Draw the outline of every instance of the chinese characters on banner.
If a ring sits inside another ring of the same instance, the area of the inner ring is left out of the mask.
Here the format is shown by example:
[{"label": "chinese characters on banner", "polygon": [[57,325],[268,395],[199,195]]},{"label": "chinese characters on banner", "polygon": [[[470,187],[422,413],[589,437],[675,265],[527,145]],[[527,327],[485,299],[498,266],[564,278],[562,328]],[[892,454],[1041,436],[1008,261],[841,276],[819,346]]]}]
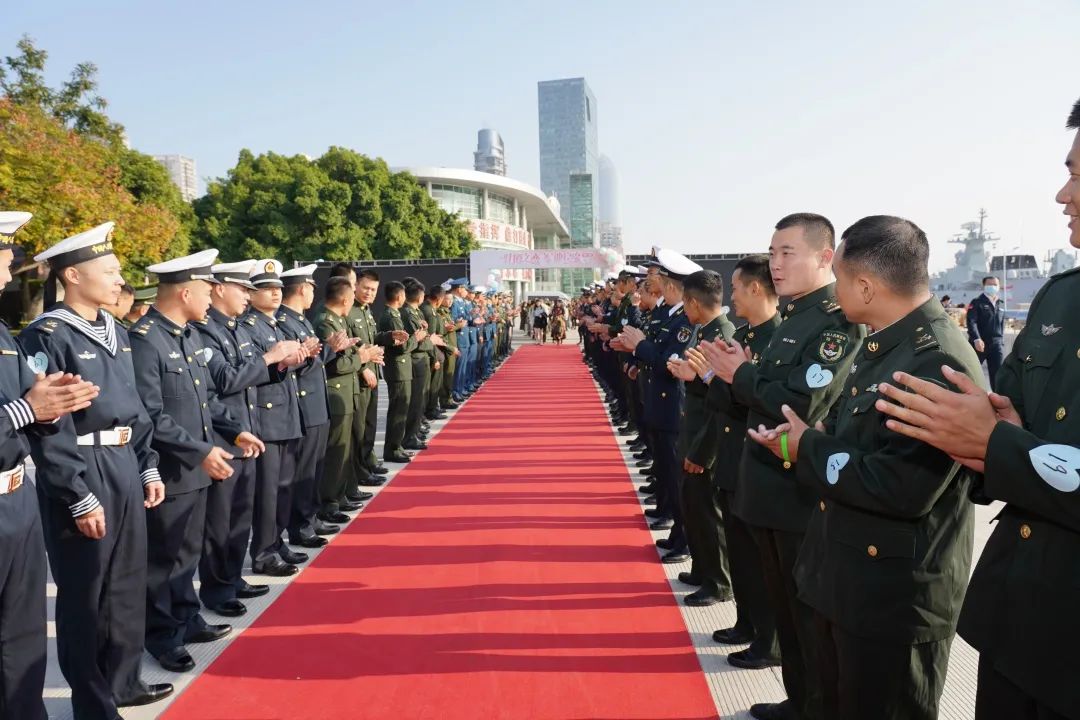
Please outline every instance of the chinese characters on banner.
[{"label": "chinese characters on banner", "polygon": [[571,249],[530,250],[483,250],[475,251],[470,254],[470,278],[486,278],[490,272],[500,269],[526,268],[530,269],[551,268],[604,268],[608,261],[600,248],[587,248]]},{"label": "chinese characters on banner", "polygon": [[481,220],[471,220],[469,224],[471,233],[481,242],[497,242],[515,245],[525,248],[531,248],[533,243],[532,233],[525,229],[497,222]]}]

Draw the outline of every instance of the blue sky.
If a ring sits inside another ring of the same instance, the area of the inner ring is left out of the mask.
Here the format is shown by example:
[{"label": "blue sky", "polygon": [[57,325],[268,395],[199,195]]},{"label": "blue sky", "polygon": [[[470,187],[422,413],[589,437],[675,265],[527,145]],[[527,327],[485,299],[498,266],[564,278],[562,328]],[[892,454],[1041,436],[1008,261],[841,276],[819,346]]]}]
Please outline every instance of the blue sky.
[{"label": "blue sky", "polygon": [[1019,244],[1037,254],[1067,245],[1067,227],[1052,197],[1064,179],[1063,160],[1071,137],[1062,129],[1068,110],[1080,95],[1075,31],[1080,25],[1080,4],[1076,0],[876,3],[854,2],[507,2],[187,2],[183,3],[38,1],[8,0],[0,27],[0,54],[10,55],[19,36],[28,32],[50,55],[50,81],[58,84],[78,61],[94,61],[113,117],[126,125],[133,146],[150,153],[179,153],[195,157],[201,177],[223,176],[241,149],[317,155],[334,144],[384,158],[392,165],[471,166],[477,128],[494,126],[505,139],[510,176],[538,185],[536,81],[584,75],[598,98],[600,148],[618,166],[624,235],[630,251],[663,244],[688,252],[731,252],[763,249],[779,216],[796,210],[823,212],[841,229],[867,214],[906,215],[929,233],[937,269],[949,263],[955,249],[945,242],[984,205],[1006,251]]}]

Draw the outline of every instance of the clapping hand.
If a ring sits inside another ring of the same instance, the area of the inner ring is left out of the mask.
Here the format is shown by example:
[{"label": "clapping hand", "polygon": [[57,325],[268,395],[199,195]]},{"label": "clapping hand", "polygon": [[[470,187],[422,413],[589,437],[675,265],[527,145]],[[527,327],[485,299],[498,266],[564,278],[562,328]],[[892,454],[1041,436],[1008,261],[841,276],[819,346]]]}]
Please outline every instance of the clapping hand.
[{"label": "clapping hand", "polygon": [[[780,410],[787,422],[768,430],[764,424],[760,424],[757,429],[749,428],[747,433],[754,441],[770,450],[776,457],[793,463],[797,461],[800,442],[804,432],[810,427],[787,405],[783,405]],[[787,437],[787,457],[784,456],[782,437],[785,433]],[[814,428],[820,431],[824,431],[824,425],[819,421]]]},{"label": "clapping hand", "polygon": [[752,353],[749,348],[743,348],[736,343],[719,338],[710,343],[702,343],[697,347],[708,362],[715,375],[727,383],[731,383],[736,372],[742,365],[751,361]]},{"label": "clapping hand", "polygon": [[628,352],[633,352],[640,343],[645,337],[641,329],[629,325],[624,327],[618,337],[621,346],[626,347]]},{"label": "clapping hand", "polygon": [[405,344],[409,340],[409,335],[406,331],[402,330],[393,330],[391,334],[394,344],[397,346]]},{"label": "clapping hand", "polygon": [[693,368],[687,361],[678,359],[669,359],[666,364],[668,371],[676,378],[685,382],[692,382],[697,376]]},{"label": "clapping hand", "polygon": [[82,380],[81,376],[68,373],[57,372],[49,375],[37,373],[35,382],[23,397],[29,405],[37,422],[51,422],[63,415],[87,408],[100,392],[100,388],[92,383]]}]

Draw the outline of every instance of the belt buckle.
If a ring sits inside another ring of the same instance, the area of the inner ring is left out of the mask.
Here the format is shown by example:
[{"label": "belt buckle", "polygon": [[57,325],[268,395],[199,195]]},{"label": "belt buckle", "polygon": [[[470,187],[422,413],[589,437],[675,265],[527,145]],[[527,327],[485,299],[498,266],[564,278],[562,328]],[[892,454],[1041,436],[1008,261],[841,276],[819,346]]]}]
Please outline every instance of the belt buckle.
[{"label": "belt buckle", "polygon": [[7,492],[9,493],[13,492],[21,486],[23,482],[25,471],[25,465],[23,465],[14,470],[9,480]]},{"label": "belt buckle", "polygon": [[118,446],[125,446],[130,440],[131,435],[131,431],[130,427],[123,427],[118,429]]}]

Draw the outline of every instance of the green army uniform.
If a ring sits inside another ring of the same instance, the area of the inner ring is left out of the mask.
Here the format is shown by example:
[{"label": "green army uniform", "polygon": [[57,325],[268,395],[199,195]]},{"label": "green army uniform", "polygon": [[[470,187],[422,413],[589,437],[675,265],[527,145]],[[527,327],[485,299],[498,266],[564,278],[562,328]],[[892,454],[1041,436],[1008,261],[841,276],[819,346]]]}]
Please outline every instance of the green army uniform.
[{"label": "green army uniform", "polygon": [[[351,347],[335,355],[325,365],[330,422],[324,471],[319,487],[321,510],[325,515],[338,512],[339,503],[345,496],[352,474],[351,465],[354,454],[358,449],[353,439],[355,425],[363,423],[363,417],[359,410],[359,391],[358,372],[362,364],[356,347]],[[347,319],[323,307],[315,317],[315,333],[324,344],[330,335],[340,331],[347,331]]]},{"label": "green army uniform", "polygon": [[[429,336],[416,343],[411,353],[412,383],[405,430],[405,444],[410,445],[421,442],[420,433],[425,410],[435,348]],[[424,329],[424,321],[420,310],[407,304],[401,308],[401,315],[404,328],[411,336],[415,336],[420,330]]]},{"label": "green army uniform", "polygon": [[[444,372],[443,367],[446,361],[443,349],[433,345],[432,349],[434,360],[430,365],[429,378],[429,385],[423,413],[430,419],[438,413],[440,393],[441,393]],[[426,300],[421,303],[419,310],[426,324],[430,335],[437,335],[445,339],[445,330],[436,314],[436,309]],[[434,366],[436,362],[440,363],[437,371]]]},{"label": "green army uniform", "polygon": [[976,718],[1080,718],[1080,659],[1067,648],[1070,641],[1080,636],[1080,364],[1080,324],[1075,313],[1080,292],[1080,268],[1053,276],[1032,302],[1026,324],[996,377],[996,392],[1010,398],[1023,423],[1020,428],[1002,420],[995,428],[988,443],[983,483],[975,496],[982,502],[994,500],[1007,503],[982,553],[970,582],[959,623],[959,634],[981,653]]},{"label": "green army uniform", "polygon": [[[679,474],[679,501],[681,505],[684,532],[693,562],[691,572],[700,585],[694,596],[729,600],[732,594],[727,558],[720,552],[723,533],[723,519],[712,484],[711,477],[719,445],[718,416],[706,403],[707,385],[696,376],[692,381],[685,383],[685,394],[678,445],[679,458],[704,468],[704,473],[694,474],[684,471]],[[697,328],[688,348],[712,341],[719,337],[729,341],[733,337],[735,328],[726,315],[721,314],[708,323]]]},{"label": "green army uniform", "polygon": [[[797,483],[793,464],[778,459],[766,448],[750,441],[744,444],[733,510],[750,528],[759,550],[764,578],[775,617],[782,658],[782,673],[789,700],[804,720],[816,720],[821,717],[821,688],[816,669],[814,612],[798,599],[793,570],[812,510],[817,508],[817,494]],[[785,404],[811,425],[824,418],[842,390],[846,377],[865,330],[847,320],[836,301],[833,283],[784,304],[782,321],[757,364],[745,363],[736,371],[731,386],[735,400],[748,407],[747,426],[756,428],[760,423],[771,428],[785,422],[780,407]]]},{"label": "green army uniform", "polygon": [[[377,433],[378,407],[378,385],[374,388],[369,388],[362,375],[364,369],[369,370],[378,378],[382,377],[381,366],[370,360],[360,370],[358,405],[358,414],[365,419],[362,425],[356,428],[359,437],[354,435],[353,442],[360,450],[353,453],[354,474],[348,490],[350,494],[357,491],[360,484],[380,484],[370,482],[374,468],[379,464],[374,449]],[[376,322],[369,306],[355,303],[348,313],[349,333],[351,337],[360,339],[361,345],[385,345],[378,332]]]},{"label": "green army uniform", "polygon": [[451,408],[455,404],[452,397],[455,371],[457,362],[455,352],[458,346],[457,333],[454,329],[446,330],[445,323],[453,324],[450,308],[440,306],[436,311],[437,321],[444,330],[442,334],[446,344],[445,358],[442,369],[443,375],[439,398],[442,408]]},{"label": "green army uniform", "polygon": [[405,330],[401,310],[386,306],[377,326],[380,333],[385,333],[383,342],[385,362],[384,373],[387,386],[389,403],[387,413],[383,455],[385,460],[390,460],[404,453],[405,431],[411,397],[413,372],[411,358],[417,343],[411,334],[408,340],[400,345],[395,345],[389,337],[389,332]]},{"label": "green army uniform", "polygon": [[[724,534],[720,537],[721,551],[728,561],[736,604],[736,620],[734,629],[737,633],[753,638],[747,651],[755,658],[778,660],[780,653],[777,639],[775,615],[769,600],[756,541],[744,521],[731,511],[746,436],[748,408],[735,401],[730,385],[718,379],[711,379],[705,401],[717,414],[718,444],[713,483],[724,523]],[[753,364],[758,364],[781,321],[779,313],[756,326],[743,325],[736,329],[732,341],[750,349]]]},{"label": "green army uniform", "polygon": [[800,485],[819,497],[794,571],[800,599],[816,611],[819,662],[825,717],[838,719],[931,720],[938,717],[938,703],[945,681],[949,651],[969,575],[973,540],[973,507],[968,498],[973,474],[937,448],[885,428],[887,416],[875,409],[879,383],[891,383],[898,370],[948,388],[941,369],[946,364],[984,385],[979,359],[964,335],[934,297],[906,316],[867,338],[856,354],[842,392],[825,423],[826,431],[806,430],[800,443],[797,475]]}]

